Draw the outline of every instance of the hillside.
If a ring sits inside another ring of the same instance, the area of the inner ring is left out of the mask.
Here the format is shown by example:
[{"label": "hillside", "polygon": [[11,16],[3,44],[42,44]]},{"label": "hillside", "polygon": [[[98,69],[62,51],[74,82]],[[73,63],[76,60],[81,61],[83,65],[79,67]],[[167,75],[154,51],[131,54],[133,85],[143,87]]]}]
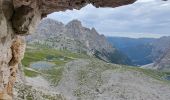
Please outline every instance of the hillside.
[{"label": "hillside", "polygon": [[[27,48],[24,59],[22,60],[24,79],[19,79],[19,80],[15,87],[16,92],[15,96],[16,100],[22,100],[26,99],[35,100],[105,100],[103,99],[110,100],[166,100],[170,98],[170,72],[166,72],[153,70],[134,67],[135,66],[119,65],[120,64],[128,64],[130,61],[122,52],[115,48],[116,46],[109,43],[103,35],[99,35],[94,28],[90,29],[86,28],[82,26],[80,21],[74,20],[65,25],[63,23],[59,22],[49,19],[44,19],[39,26],[37,30],[37,34],[31,36],[27,38]],[[138,44],[132,43],[130,44],[134,45],[135,44],[137,48],[141,50],[146,50],[140,53],[150,50],[149,53],[153,52],[151,48],[145,48],[149,43],[155,40],[141,40],[142,42]],[[142,49],[141,44],[147,44]],[[147,52],[146,55],[141,55],[142,57],[149,54]],[[138,51],[135,48],[133,52]],[[117,63],[119,64],[113,64],[113,62]],[[162,57],[167,59],[166,57],[162,56]],[[153,46],[154,44],[149,44]]]},{"label": "hillside", "polygon": [[42,20],[39,26],[38,26],[36,34],[28,37],[27,40],[29,44],[36,44],[44,46],[50,48],[54,48],[58,50],[67,50],[76,53],[80,53],[87,54],[93,56],[95,56],[107,62],[110,62],[120,64],[131,64],[131,62],[128,57],[124,55],[111,45],[107,40],[104,35],[99,35],[99,34],[95,29],[95,28],[90,29],[82,26],[81,22],[77,20],[74,20],[65,25],[62,23],[55,20],[49,19],[45,18],[47,19]]},{"label": "hillside", "polygon": [[22,62],[24,66],[25,82],[25,86],[21,85],[15,86],[16,90],[21,91],[16,94],[17,100],[24,100],[24,98],[31,100],[40,100],[38,99],[45,100],[101,100],[105,99],[110,100],[168,100],[170,97],[169,92],[170,94],[170,82],[165,78],[169,77],[170,73],[161,72],[138,68],[130,67],[130,66],[107,63],[101,60],[86,55],[75,53],[67,52],[59,50],[44,48],[38,46],[28,45],[26,52],[25,57]]}]

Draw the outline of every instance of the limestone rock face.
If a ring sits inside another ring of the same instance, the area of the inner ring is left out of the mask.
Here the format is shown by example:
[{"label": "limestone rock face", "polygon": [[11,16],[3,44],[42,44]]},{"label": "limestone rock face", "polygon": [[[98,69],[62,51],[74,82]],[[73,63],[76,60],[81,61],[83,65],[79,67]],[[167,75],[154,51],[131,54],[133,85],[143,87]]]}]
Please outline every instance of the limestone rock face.
[{"label": "limestone rock face", "polygon": [[68,9],[72,9],[74,8],[78,9],[89,3],[91,3],[97,7],[117,7],[123,5],[129,4],[134,2],[137,0],[0,0],[0,99],[3,100],[8,100],[12,99],[12,91],[13,85],[15,81],[15,77],[18,64],[23,56],[25,45],[23,42],[25,40],[21,37],[16,35],[23,35],[34,32],[35,27],[42,17],[43,17],[47,14],[51,13],[55,11],[60,11]]},{"label": "limestone rock face", "polygon": [[[12,52],[10,46],[11,48],[12,41],[12,37],[13,31],[9,28],[11,28],[11,25],[9,23],[9,17],[5,17],[8,16],[7,11],[9,11],[11,10],[7,8],[10,2],[6,1],[7,2],[2,2],[2,0],[0,2],[0,99],[5,100],[3,99],[7,100],[11,100],[11,98],[7,93],[7,88],[9,88],[8,84],[10,75],[10,72],[9,65],[8,65],[12,57]],[[12,13],[8,14],[11,15],[11,14]],[[6,5],[3,4],[5,3]]]}]

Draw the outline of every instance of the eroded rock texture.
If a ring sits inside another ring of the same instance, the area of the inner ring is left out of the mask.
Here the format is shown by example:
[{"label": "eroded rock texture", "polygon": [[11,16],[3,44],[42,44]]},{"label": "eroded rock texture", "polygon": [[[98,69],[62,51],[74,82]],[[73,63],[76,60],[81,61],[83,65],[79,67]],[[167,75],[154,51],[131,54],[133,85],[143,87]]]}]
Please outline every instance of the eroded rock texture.
[{"label": "eroded rock texture", "polygon": [[87,4],[92,3],[94,6],[99,7],[117,7],[123,5],[129,4],[134,2],[137,0],[0,0],[0,100],[11,100],[12,98],[12,89],[15,82],[16,74],[18,67],[18,65],[22,58],[25,50],[25,47],[24,38],[20,35],[24,35],[33,32],[36,26],[42,17],[46,16],[46,15],[55,11],[62,11],[67,9],[71,9],[76,8],[74,9],[79,9]]}]

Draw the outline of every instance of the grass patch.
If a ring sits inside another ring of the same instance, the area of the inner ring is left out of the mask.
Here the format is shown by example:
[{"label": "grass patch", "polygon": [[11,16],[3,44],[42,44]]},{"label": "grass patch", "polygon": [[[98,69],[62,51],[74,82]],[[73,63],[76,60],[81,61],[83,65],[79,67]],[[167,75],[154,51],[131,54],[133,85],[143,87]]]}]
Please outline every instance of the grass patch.
[{"label": "grass patch", "polygon": [[165,79],[165,77],[170,75],[170,72],[166,72],[155,70],[150,69],[146,69],[135,67],[128,66],[124,66],[123,65],[122,70],[134,70],[140,72],[141,72],[146,75],[158,80],[163,81],[170,82],[170,81]]},{"label": "grass patch", "polygon": [[69,51],[64,51],[63,49],[63,51],[50,48],[38,48],[34,49],[36,48],[32,49],[28,48],[27,50],[26,48],[26,52],[23,61],[22,59],[22,63],[25,67],[29,67],[29,66],[32,62],[41,61],[46,61],[53,62],[57,65],[62,65],[72,60],[79,58],[87,58],[87,55],[77,53],[73,53]]},{"label": "grass patch", "polygon": [[[34,62],[40,61],[44,61],[53,63],[56,65],[52,67],[53,68],[37,70],[35,69],[37,72],[31,71],[33,70],[29,70],[26,68],[24,68],[24,70],[25,76],[32,77],[36,77],[40,72],[42,76],[43,76],[48,80],[54,85],[57,85],[60,80],[61,80],[64,68],[64,66],[66,63],[76,59],[83,58],[88,58],[88,56],[83,54],[75,53],[69,52],[71,51],[62,50],[58,50],[46,47],[45,45],[45,47],[41,45],[35,45],[31,44],[33,45],[28,45],[28,49],[27,47],[26,52],[23,60],[22,61],[22,65],[23,63],[24,67],[30,67],[30,64]],[[37,73],[38,71],[39,73]]]},{"label": "grass patch", "polygon": [[30,77],[35,77],[39,75],[40,74],[34,71],[30,70],[29,70],[25,68],[24,67],[24,72],[25,76]]},{"label": "grass patch", "polygon": [[59,66],[63,65],[68,62],[68,60],[66,61],[55,61],[54,63]]}]

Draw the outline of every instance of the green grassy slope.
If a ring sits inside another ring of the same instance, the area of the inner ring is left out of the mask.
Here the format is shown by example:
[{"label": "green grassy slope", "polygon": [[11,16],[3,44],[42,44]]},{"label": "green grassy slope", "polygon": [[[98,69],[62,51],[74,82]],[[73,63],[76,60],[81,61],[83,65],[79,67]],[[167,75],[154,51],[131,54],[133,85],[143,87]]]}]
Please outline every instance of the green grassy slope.
[{"label": "green grassy slope", "polygon": [[[68,51],[63,51],[47,48],[36,45],[29,45],[26,51],[24,59],[23,58],[22,63],[24,66],[24,72],[26,76],[31,77],[35,77],[39,75],[42,75],[52,83],[55,85],[59,82],[62,77],[65,64],[71,61],[78,59],[91,59],[92,62],[90,64],[88,68],[89,68],[92,70],[98,69],[97,70],[97,72],[100,73],[105,70],[118,68],[123,71],[129,70],[133,70],[138,71],[147,75],[158,80],[164,80],[165,82],[165,77],[170,75],[170,72],[164,72],[152,70],[144,69],[131,66],[133,67],[131,67],[124,65],[117,65],[108,63],[101,61],[104,63],[100,63],[102,62],[96,58],[93,58],[83,54],[76,53],[72,53]],[[36,69],[30,68],[30,64],[38,61],[44,61],[56,64],[51,68],[38,70]],[[82,83],[85,81],[85,76],[87,72],[82,70],[80,73],[79,72],[81,83]],[[83,78],[84,78],[82,81],[81,79]],[[117,67],[118,66],[120,67]]]},{"label": "green grassy slope", "polygon": [[[87,58],[88,58],[88,56],[83,54],[68,52],[70,51],[62,51],[49,48],[42,47],[37,45],[28,45],[28,49],[27,47],[26,52],[23,60],[22,61],[23,67],[24,65],[24,70],[25,76],[30,77],[35,77],[39,75],[41,75],[45,77],[47,79],[54,84],[57,84],[60,79],[61,79],[64,66],[66,63],[76,59]],[[34,62],[38,62],[39,61],[44,61],[56,64],[52,68],[44,69],[39,70],[37,69],[30,68],[30,64]]]}]

